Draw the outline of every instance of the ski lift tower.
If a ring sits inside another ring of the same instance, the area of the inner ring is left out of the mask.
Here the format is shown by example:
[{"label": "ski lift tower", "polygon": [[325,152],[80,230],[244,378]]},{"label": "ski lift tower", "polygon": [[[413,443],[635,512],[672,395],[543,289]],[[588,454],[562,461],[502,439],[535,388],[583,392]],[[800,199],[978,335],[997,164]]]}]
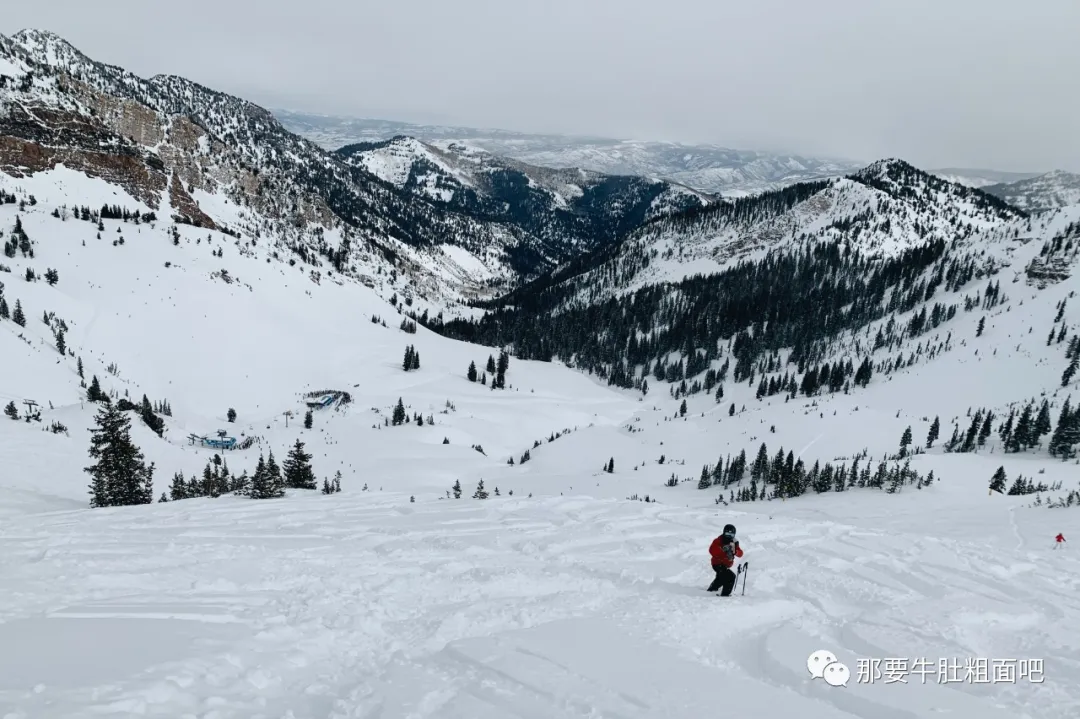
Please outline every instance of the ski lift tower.
[{"label": "ski lift tower", "polygon": [[282,413],[285,417],[286,423],[286,428],[288,428],[288,424],[289,418],[293,416],[293,414],[292,410],[288,410]]}]

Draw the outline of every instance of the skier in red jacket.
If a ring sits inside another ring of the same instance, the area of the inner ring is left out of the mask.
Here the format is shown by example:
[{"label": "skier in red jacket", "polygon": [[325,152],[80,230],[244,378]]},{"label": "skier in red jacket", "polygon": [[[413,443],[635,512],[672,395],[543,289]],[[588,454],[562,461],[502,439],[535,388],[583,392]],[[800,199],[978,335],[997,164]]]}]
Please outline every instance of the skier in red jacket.
[{"label": "skier in red jacket", "polygon": [[730,596],[737,580],[737,574],[730,569],[734,564],[735,558],[742,557],[743,553],[736,538],[736,527],[728,523],[724,528],[722,535],[714,539],[710,547],[711,562],[716,575],[708,589],[709,593],[720,590],[720,596]]}]

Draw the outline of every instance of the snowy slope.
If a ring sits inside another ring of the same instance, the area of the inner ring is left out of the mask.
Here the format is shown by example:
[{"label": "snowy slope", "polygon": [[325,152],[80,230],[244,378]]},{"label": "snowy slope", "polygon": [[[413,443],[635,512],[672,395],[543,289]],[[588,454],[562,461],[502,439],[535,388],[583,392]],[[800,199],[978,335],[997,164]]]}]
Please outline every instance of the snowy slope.
[{"label": "snowy slope", "polygon": [[1031,211],[1042,211],[1071,205],[1080,204],[1080,175],[1060,170],[1056,170],[1039,176],[1014,182],[989,185],[982,189],[987,192],[996,196],[1017,207]]},{"label": "snowy slope", "polygon": [[429,144],[401,135],[388,141],[345,146],[335,153],[341,159],[424,201],[488,224],[504,226],[521,237],[515,252],[515,268],[525,277],[535,276],[593,249],[608,245],[645,223],[663,215],[706,206],[717,199],[675,184],[642,177],[612,176],[575,169],[552,170],[494,156],[482,150],[453,142]]},{"label": "snowy slope", "polygon": [[[543,286],[552,281],[574,286],[593,301],[613,293],[626,293],[647,285],[680,281],[687,276],[714,274],[745,259],[759,258],[769,252],[783,252],[808,243],[839,240],[870,255],[891,256],[936,238],[976,246],[1029,230],[1024,213],[993,197],[920,171],[899,159],[877,161],[849,177],[815,183],[802,183],[769,193],[716,204],[701,211],[659,218],[627,236],[614,248],[601,250],[567,263],[536,283]],[[528,286],[517,294],[529,293]]]},{"label": "snowy slope", "polygon": [[[1040,256],[1041,241],[1003,241],[994,252],[1008,267],[963,288],[970,294],[1001,278],[1008,298],[988,314],[981,337],[973,314],[961,313],[933,334],[953,333],[952,348],[846,393],[757,400],[748,383],[731,383],[721,405],[707,394],[688,397],[685,418],[660,381],[649,394],[616,390],[560,365],[511,359],[506,392],[464,378],[470,360],[482,368],[494,350],[400,329],[398,311],[369,287],[289,264],[270,238],[249,246],[217,231],[181,226],[174,246],[169,225],[105,219],[100,241],[94,222],[51,216],[62,205],[139,204],[118,188],[62,169],[19,180],[0,176],[4,189],[37,204],[0,204],[5,240],[19,215],[35,254],[3,259],[4,297],[24,308],[27,326],[0,320],[0,400],[36,399],[43,423],[0,420],[0,567],[7,590],[0,599],[0,664],[0,716],[160,716],[699,717],[721,704],[745,716],[867,717],[895,716],[1070,717],[1078,711],[1075,578],[1080,561],[1051,549],[1053,533],[1077,534],[1080,512],[1032,505],[1033,497],[987,496],[986,485],[996,467],[1063,486],[1052,497],[1076,488],[1075,466],[1038,451],[1002,455],[996,434],[977,454],[944,454],[939,446],[912,459],[913,468],[939,481],[890,496],[876,489],[717,506],[728,491],[695,489],[700,467],[764,442],[824,463],[865,450],[873,463],[895,450],[903,428],[912,425],[918,446],[938,414],[944,437],[974,404],[1001,410],[1045,391],[1056,412],[1077,383],[1060,388],[1063,345],[1043,341],[1058,304],[1080,289],[1077,277],[1028,282],[1023,269]],[[132,436],[156,466],[159,493],[175,471],[196,475],[213,455],[185,438],[221,429],[260,439],[256,448],[224,454],[231,470],[252,470],[259,450],[283,454],[298,437],[308,444],[319,479],[343,472],[343,493],[259,501],[233,496],[115,509],[87,509],[86,448],[95,408],[82,400],[76,361],[108,391],[172,403],[163,439],[135,420]],[[746,592],[725,605],[705,594],[708,543],[726,521],[737,523],[751,565]],[[938,683],[937,659],[1042,659],[1045,681],[988,684]],[[857,661],[885,657],[925,658],[935,665],[925,684],[858,683]],[[832,688],[810,678],[805,657],[826,648],[852,667],[849,687]],[[316,411],[312,430],[302,428],[303,392],[348,390],[354,401],[343,409]],[[1034,238],[1061,235],[1080,215],[1065,210],[1031,224]],[[386,427],[383,420],[399,396],[425,426]],[[66,322],[70,356],[60,356],[45,311]],[[406,344],[417,346],[422,368],[405,373],[399,364]],[[58,284],[24,280],[26,268],[58,270]],[[481,479],[496,498],[469,499]],[[456,479],[465,490],[462,500],[446,498]],[[1069,303],[1064,322],[1076,330],[1076,307]],[[52,421],[65,424],[66,434],[44,431]]]}]

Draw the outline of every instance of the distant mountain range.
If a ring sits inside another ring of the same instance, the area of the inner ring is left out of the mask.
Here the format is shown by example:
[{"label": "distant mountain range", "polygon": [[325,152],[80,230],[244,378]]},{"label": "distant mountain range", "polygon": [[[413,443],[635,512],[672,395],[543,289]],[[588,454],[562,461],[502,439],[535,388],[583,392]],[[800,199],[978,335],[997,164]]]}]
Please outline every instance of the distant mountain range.
[{"label": "distant mountain range", "polygon": [[1070,205],[1080,204],[1080,175],[1060,170],[1011,182],[988,185],[981,188],[986,192],[1001,198],[1016,207],[1033,212],[1051,210]]},{"label": "distant mountain range", "polygon": [[[325,115],[285,110],[272,110],[284,127],[331,151],[353,144],[379,142],[400,136],[412,137],[426,143],[440,144],[453,143],[533,165],[559,169],[577,168],[614,175],[630,175],[668,180],[710,194],[739,197],[802,182],[845,176],[866,166],[867,162],[725,148],[717,145],[639,141],[586,136],[534,134],[497,129],[484,129]],[[976,188],[994,187],[993,193],[1003,197],[1009,190],[996,188],[1036,178],[1042,174],[999,171],[991,169],[949,167],[929,171],[951,182]],[[1019,200],[1025,208],[1062,206],[1071,195],[1048,188],[1052,196]],[[1020,188],[1017,195],[1039,191]]]},{"label": "distant mountain range", "polygon": [[614,175],[630,175],[662,179],[688,186],[706,193],[740,196],[799,182],[840,176],[863,167],[866,163],[733,149],[717,146],[523,133],[503,130],[415,124],[385,120],[353,118],[274,110],[274,114],[286,128],[331,151],[352,144],[386,140],[396,136],[410,136],[425,142],[451,141],[533,165],[559,169],[579,168]]}]

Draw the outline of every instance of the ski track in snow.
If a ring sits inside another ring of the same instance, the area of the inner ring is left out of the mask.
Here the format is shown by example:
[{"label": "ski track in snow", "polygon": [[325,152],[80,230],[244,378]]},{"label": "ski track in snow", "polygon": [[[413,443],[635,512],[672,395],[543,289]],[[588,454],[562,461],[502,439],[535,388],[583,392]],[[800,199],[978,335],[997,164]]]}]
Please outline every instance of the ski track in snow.
[{"label": "ski track in snow", "polygon": [[[749,515],[739,518],[751,571],[746,595],[724,600],[708,595],[707,539],[717,527],[716,512],[589,498],[450,500],[409,503],[406,496],[358,494],[253,503],[229,498],[157,505],[150,512],[62,512],[18,518],[0,527],[0,570],[8,588],[0,598],[0,645],[21,647],[0,660],[0,715],[8,719],[91,716],[308,717],[698,717],[719,705],[742,716],[915,718],[948,710],[958,717],[1067,717],[1080,710],[1074,679],[1080,664],[1078,562],[1056,554],[1036,564],[1020,551],[930,534],[931,520],[906,534],[878,525]],[[978,685],[951,683],[856,683],[857,657],[1043,658],[1046,682]],[[849,687],[835,689],[808,677],[806,656],[826,647],[852,668]]]}]

